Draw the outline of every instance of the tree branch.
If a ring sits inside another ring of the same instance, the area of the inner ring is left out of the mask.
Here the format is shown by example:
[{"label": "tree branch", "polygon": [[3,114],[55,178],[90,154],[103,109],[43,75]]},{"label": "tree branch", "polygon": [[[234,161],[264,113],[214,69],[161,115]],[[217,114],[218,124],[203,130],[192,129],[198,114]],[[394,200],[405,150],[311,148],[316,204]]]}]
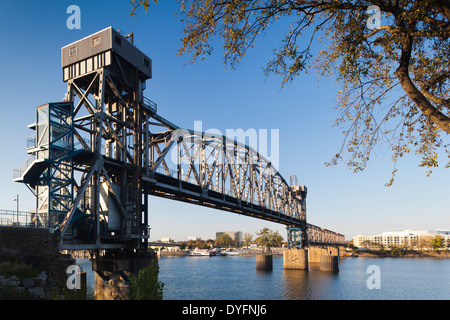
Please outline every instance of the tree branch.
[{"label": "tree branch", "polygon": [[389,26],[380,26],[380,27],[375,29],[370,33],[366,35],[364,35],[364,38],[367,38],[372,36],[378,32],[382,30],[386,30],[391,33],[395,32],[394,31],[393,28],[392,28]]},{"label": "tree branch", "polygon": [[438,127],[446,133],[450,134],[450,119],[435,108],[417,88],[411,80],[408,70],[411,56],[413,41],[412,37],[406,33],[406,30],[402,35],[402,50],[400,60],[400,65],[395,73],[402,87],[408,96],[428,119],[434,123]]}]

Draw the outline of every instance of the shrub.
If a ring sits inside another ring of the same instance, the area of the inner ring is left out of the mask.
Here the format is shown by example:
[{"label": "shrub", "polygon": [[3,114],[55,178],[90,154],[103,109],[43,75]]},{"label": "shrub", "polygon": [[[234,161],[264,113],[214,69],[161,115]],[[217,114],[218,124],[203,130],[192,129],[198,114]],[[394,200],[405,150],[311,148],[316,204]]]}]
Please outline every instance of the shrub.
[{"label": "shrub", "polygon": [[0,262],[0,275],[5,276],[3,277],[8,278],[12,276],[15,276],[21,279],[32,277],[39,273],[39,271],[34,267],[20,262],[8,261],[2,261],[4,262]]},{"label": "shrub", "polygon": [[130,300],[162,300],[163,296],[163,291],[164,283],[158,281],[159,268],[157,259],[153,259],[148,267],[142,269],[138,272],[137,276],[133,275],[130,276]]}]

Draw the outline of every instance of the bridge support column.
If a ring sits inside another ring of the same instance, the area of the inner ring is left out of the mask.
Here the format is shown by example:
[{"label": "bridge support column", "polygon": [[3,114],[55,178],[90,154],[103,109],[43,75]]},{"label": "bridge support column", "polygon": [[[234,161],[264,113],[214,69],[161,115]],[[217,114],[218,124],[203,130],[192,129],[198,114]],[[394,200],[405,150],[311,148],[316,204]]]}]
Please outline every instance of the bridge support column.
[{"label": "bridge support column", "polygon": [[154,258],[156,257],[152,249],[151,251],[138,253],[118,253],[114,255],[109,254],[105,256],[96,255],[92,260],[92,268],[95,272],[95,295],[97,300],[129,300],[130,283],[129,278],[130,274],[137,274],[141,269],[147,267]]},{"label": "bridge support column", "polygon": [[321,255],[320,258],[320,270],[323,271],[329,271],[338,272],[339,270],[339,265],[338,260],[339,262],[339,256],[333,255]]},{"label": "bridge support column", "polygon": [[128,300],[129,294],[129,283],[122,278],[119,273],[112,272],[106,271],[99,271],[95,273],[95,296],[96,300]]},{"label": "bridge support column", "polygon": [[269,248],[265,247],[264,246],[262,253],[256,256],[256,269],[259,270],[271,271],[273,268],[273,257],[272,252]]},{"label": "bridge support column", "polygon": [[273,268],[273,262],[272,255],[265,255],[261,254],[256,256],[256,269],[258,270],[271,271]]},{"label": "bridge support column", "polygon": [[284,269],[289,269],[308,270],[308,251],[307,249],[303,249],[297,248],[293,248],[285,249],[283,252],[283,263]]},{"label": "bridge support column", "polygon": [[308,251],[309,267],[311,269],[327,271],[339,271],[338,265],[339,257],[339,248],[329,246],[331,247],[309,247]]},{"label": "bridge support column", "polygon": [[320,270],[320,259],[321,255],[326,255],[326,249],[324,249],[320,247],[309,247],[308,250],[308,260],[309,268],[312,269]]}]

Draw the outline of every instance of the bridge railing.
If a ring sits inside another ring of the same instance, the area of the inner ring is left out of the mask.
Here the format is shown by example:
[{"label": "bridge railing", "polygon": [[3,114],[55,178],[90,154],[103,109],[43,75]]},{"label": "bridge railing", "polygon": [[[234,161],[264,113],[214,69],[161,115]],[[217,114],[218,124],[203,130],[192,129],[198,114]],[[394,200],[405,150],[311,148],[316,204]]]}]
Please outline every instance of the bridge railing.
[{"label": "bridge railing", "polygon": [[13,179],[16,179],[21,177],[22,175],[28,168],[35,159],[35,155],[30,155],[20,168],[16,169],[13,170]]},{"label": "bridge railing", "polygon": [[149,109],[155,113],[157,112],[157,104],[151,100],[145,97],[143,97],[143,103],[142,101],[143,106]]}]

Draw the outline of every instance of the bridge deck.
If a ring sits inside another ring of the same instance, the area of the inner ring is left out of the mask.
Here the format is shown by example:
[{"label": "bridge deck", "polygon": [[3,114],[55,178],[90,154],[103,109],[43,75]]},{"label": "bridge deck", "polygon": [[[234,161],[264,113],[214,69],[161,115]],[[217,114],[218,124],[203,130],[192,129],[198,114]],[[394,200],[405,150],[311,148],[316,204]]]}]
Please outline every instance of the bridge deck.
[{"label": "bridge deck", "polygon": [[152,178],[142,177],[148,188],[148,194],[155,196],[166,198],[226,211],[266,220],[287,225],[291,225],[301,227],[305,226],[305,222],[300,219],[277,212],[246,201],[242,201],[234,197],[211,190],[205,190],[199,186],[185,181],[181,181],[175,178],[161,174],[155,173]]}]

